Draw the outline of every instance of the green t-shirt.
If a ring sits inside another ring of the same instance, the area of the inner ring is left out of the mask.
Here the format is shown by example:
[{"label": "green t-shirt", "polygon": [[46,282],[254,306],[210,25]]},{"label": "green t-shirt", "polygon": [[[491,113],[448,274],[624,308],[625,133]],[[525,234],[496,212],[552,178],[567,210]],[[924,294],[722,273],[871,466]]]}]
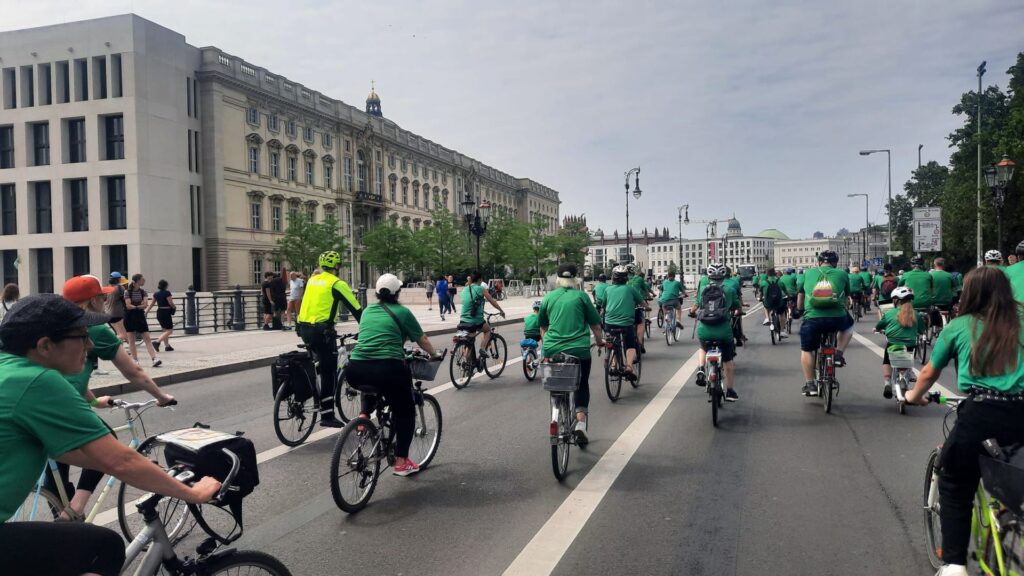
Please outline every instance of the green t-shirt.
[{"label": "green t-shirt", "polygon": [[59,372],[41,366],[24,357],[0,352],[0,453],[2,460],[0,467],[0,523],[8,520],[23,502],[39,478],[48,457],[55,458],[109,434],[108,429],[80,395]]},{"label": "green t-shirt", "polygon": [[394,359],[401,360],[405,359],[404,340],[415,341],[423,336],[422,328],[411,311],[400,304],[386,304],[397,318],[401,329],[383,307],[381,303],[375,303],[365,307],[359,322],[359,333],[358,342],[351,355],[352,360],[373,360]]},{"label": "green t-shirt", "polygon": [[594,300],[597,301],[603,298],[605,292],[609,285],[607,282],[599,282],[594,285],[593,292]]},{"label": "green t-shirt", "polygon": [[698,279],[697,289],[698,293],[709,283],[709,279],[705,274]]},{"label": "green t-shirt", "polygon": [[82,396],[86,393],[96,359],[113,360],[116,356],[121,346],[121,341],[112,328],[105,323],[88,328],[88,333],[93,346],[88,352],[84,368],[81,372],[65,377]]},{"label": "green t-shirt", "polygon": [[[703,341],[717,340],[726,342],[733,338],[731,322],[727,321],[716,325],[709,325],[702,322],[698,322],[697,331],[697,337]],[[732,291],[725,286],[723,280],[723,289],[727,309],[732,310],[736,310],[740,308],[740,301]],[[699,310],[707,284],[699,288],[696,302]]]},{"label": "green t-shirt", "polygon": [[[952,304],[955,290],[955,281],[950,273],[943,270],[934,269],[930,273],[932,280],[932,288],[933,304],[944,306]],[[916,302],[916,291],[915,293],[915,304]]]},{"label": "green t-shirt", "polygon": [[898,286],[905,286],[911,288],[914,294],[913,306],[919,310],[925,309],[933,304],[934,300],[932,291],[933,281],[931,274],[921,269],[916,268],[906,272],[900,277]]},{"label": "green t-shirt", "polygon": [[660,303],[664,303],[670,300],[677,300],[681,299],[682,289],[681,283],[677,280],[669,280],[667,279],[662,282],[662,291],[659,300]]},{"label": "green t-shirt", "polygon": [[[805,319],[840,317],[846,315],[846,297],[849,293],[849,276],[847,272],[827,266],[823,266],[819,268],[813,268],[806,270],[803,284]],[[815,285],[823,278],[824,274],[828,274],[830,282],[839,299],[837,306],[830,308],[816,308],[811,305],[810,300],[813,294]]]},{"label": "green t-shirt", "polygon": [[1024,355],[1020,353],[1024,346],[1023,340],[1018,347],[1017,367],[1015,371],[1005,375],[984,377],[972,376],[970,368],[970,358],[973,346],[982,333],[983,326],[981,320],[971,316],[960,316],[949,322],[940,334],[932,351],[930,361],[934,367],[942,370],[954,356],[958,361],[957,373],[959,390],[966,392],[973,385],[1013,394],[1024,393]]},{"label": "green t-shirt", "polygon": [[860,273],[861,280],[865,291],[869,291],[872,284],[872,276],[870,272],[871,271],[863,270]]},{"label": "green t-shirt", "polygon": [[899,308],[894,308],[886,311],[882,318],[876,324],[875,329],[883,332],[890,343],[897,344],[901,344],[908,347],[916,345],[917,339],[917,335],[925,332],[926,327],[922,314],[916,314],[917,321],[916,325],[908,328],[903,326],[898,322]]},{"label": "green t-shirt", "polygon": [[566,288],[559,288],[546,294],[542,302],[539,314],[540,325],[546,329],[544,340],[543,355],[548,358],[560,353],[566,353],[585,360],[591,357],[590,347],[589,326],[600,324],[600,318],[590,299],[583,291]]},{"label": "green t-shirt", "polygon": [[731,289],[735,296],[737,300],[741,300],[741,282],[738,277],[734,276],[724,278],[723,282],[723,286],[727,289]]},{"label": "green t-shirt", "polygon": [[1006,268],[1004,272],[1010,281],[1013,292],[1014,299],[1020,303],[1024,303],[1024,260]]},{"label": "green t-shirt", "polygon": [[780,280],[781,283],[787,295],[792,297],[797,295],[797,276],[794,274],[785,274]]},{"label": "green t-shirt", "polygon": [[805,273],[796,273],[797,292],[798,294],[804,290],[804,285]]},{"label": "green t-shirt", "polygon": [[639,275],[633,275],[626,283],[637,289],[645,299],[650,291],[650,285],[646,281],[643,276]]},{"label": "green t-shirt", "polygon": [[767,273],[757,274],[753,280],[752,284],[762,288],[765,281],[767,277]]},{"label": "green t-shirt", "polygon": [[606,291],[603,299],[598,303],[605,309],[605,324],[612,326],[633,326],[635,322],[635,310],[637,306],[645,304],[644,298],[636,288],[628,284],[612,284]]},{"label": "green t-shirt", "polygon": [[[484,308],[486,301],[484,298],[484,288],[477,284],[470,284],[464,288],[461,295],[462,301],[462,306],[460,320],[461,322],[471,324],[482,324],[484,321]],[[479,303],[476,306],[475,315],[473,310],[475,301]]]},{"label": "green t-shirt", "polygon": [[534,338],[536,339],[540,337],[539,313],[533,313],[528,315],[524,319],[524,336],[528,338]]},{"label": "green t-shirt", "polygon": [[854,294],[861,293],[864,289],[865,285],[863,281],[862,277],[859,272],[857,273],[849,273],[848,275],[850,287],[850,294]]}]

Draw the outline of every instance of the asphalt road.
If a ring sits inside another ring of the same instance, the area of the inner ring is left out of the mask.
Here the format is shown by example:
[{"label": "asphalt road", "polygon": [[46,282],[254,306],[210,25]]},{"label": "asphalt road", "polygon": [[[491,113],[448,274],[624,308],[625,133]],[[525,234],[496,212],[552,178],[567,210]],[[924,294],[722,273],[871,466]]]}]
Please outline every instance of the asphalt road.
[{"label": "asphalt road", "polygon": [[[739,351],[736,376],[740,402],[726,405],[717,428],[713,428],[705,393],[692,384],[695,346],[688,317],[684,340],[669,348],[656,332],[645,357],[642,386],[625,389],[615,405],[605,396],[601,366],[592,372],[591,443],[584,451],[572,449],[569,478],[560,483],[552,475],[548,437],[549,404],[540,384],[526,382],[519,363],[510,363],[499,379],[475,379],[466,390],[451,389],[444,369],[437,380],[444,421],[441,448],[428,470],[407,479],[383,475],[369,506],[353,516],[336,509],[329,491],[329,462],[334,436],[329,432],[297,449],[283,450],[273,432],[268,367],[172,386],[181,404],[176,410],[147,411],[145,421],[150,433],[203,422],[223,431],[243,430],[261,453],[261,484],[245,502],[245,534],[236,547],[261,549],[277,556],[297,575],[348,574],[488,575],[493,574],[836,574],[932,574],[924,549],[920,502],[926,456],[941,437],[942,408],[916,408],[898,416],[894,401],[881,398],[880,354],[855,338],[847,352],[848,366],[838,372],[842,386],[831,415],[824,413],[820,400],[801,397],[797,336],[773,347],[756,308],[744,323],[750,342]],[[510,344],[510,361],[517,361],[519,325],[500,329]],[[865,319],[856,331],[877,344],[884,343]],[[435,345],[450,346],[450,336],[434,337]],[[178,549],[183,552],[199,538],[194,536]]]}]

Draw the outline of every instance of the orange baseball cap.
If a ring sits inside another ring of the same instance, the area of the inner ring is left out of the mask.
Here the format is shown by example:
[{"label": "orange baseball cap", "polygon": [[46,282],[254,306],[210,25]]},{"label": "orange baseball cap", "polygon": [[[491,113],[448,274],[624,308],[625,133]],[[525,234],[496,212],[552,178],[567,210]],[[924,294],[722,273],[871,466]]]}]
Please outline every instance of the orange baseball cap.
[{"label": "orange baseball cap", "polygon": [[66,281],[63,287],[63,294],[64,298],[72,302],[79,303],[84,302],[96,296],[103,294],[107,294],[115,290],[115,286],[103,286],[97,277],[90,275],[75,276]]}]

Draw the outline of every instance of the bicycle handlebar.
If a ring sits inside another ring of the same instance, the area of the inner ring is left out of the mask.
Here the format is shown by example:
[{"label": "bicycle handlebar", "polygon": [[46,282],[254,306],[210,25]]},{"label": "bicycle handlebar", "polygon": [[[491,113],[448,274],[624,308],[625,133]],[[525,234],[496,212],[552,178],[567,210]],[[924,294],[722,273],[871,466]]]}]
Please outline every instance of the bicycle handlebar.
[{"label": "bicycle handlebar", "polygon": [[[158,400],[154,399],[139,403],[131,403],[118,399],[112,399],[109,406],[111,409],[120,408],[130,410],[140,411],[158,404]],[[161,407],[168,407],[177,405],[177,401],[176,399]]]},{"label": "bicycle handlebar", "polygon": [[936,403],[934,404],[955,406],[967,399],[966,397],[956,396],[945,396],[938,392],[932,392],[925,395],[925,399],[930,403]]},{"label": "bicycle handlebar", "polygon": [[222,482],[221,488],[211,502],[220,502],[232,488],[232,484],[240,469],[240,460],[236,454],[226,448],[222,448],[222,452],[228,456],[231,461],[231,468],[227,476]]}]

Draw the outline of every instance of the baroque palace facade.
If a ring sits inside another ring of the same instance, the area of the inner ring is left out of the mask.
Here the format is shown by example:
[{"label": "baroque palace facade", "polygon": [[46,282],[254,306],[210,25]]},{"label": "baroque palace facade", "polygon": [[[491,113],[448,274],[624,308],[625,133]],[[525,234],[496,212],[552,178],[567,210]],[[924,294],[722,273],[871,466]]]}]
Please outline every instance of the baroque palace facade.
[{"label": "baroque palace facade", "polygon": [[442,206],[456,214],[487,200],[496,211],[529,223],[536,216],[546,221],[552,234],[559,228],[559,193],[528,178],[518,178],[406,130],[383,116],[380,98],[373,90],[360,110],[213,47],[193,48],[182,35],[131,14],[0,34],[0,64],[3,104],[0,112],[0,254],[4,282],[19,282],[24,292],[51,291],[71,275],[144,272],[150,279],[167,278],[176,291],[190,285],[207,290],[258,285],[262,272],[288,266],[271,258],[276,240],[284,235],[288,219],[300,216],[318,222],[332,216],[349,242],[347,280],[371,284],[376,271],[360,261],[361,234],[388,220],[415,230],[431,224],[431,211]]}]

